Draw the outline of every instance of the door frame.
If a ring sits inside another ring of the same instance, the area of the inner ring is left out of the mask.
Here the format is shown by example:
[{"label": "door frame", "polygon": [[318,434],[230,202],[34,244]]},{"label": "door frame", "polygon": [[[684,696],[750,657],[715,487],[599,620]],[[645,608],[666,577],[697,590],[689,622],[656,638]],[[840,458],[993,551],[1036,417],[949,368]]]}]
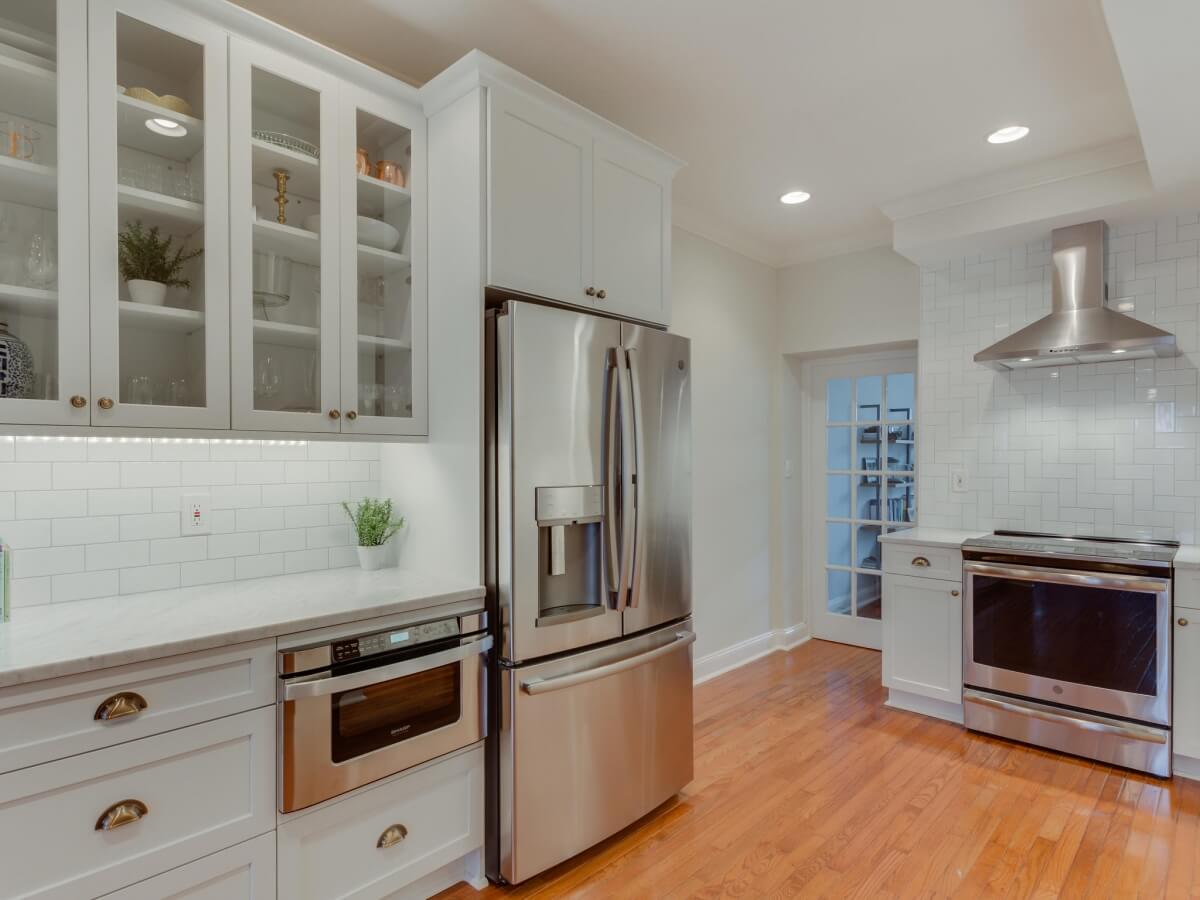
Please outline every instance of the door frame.
[{"label": "door frame", "polygon": [[[825,356],[805,359],[801,364],[801,395],[799,428],[801,457],[800,511],[792,538],[801,542],[801,591],[811,634],[816,638],[877,649],[882,647],[882,620],[862,619],[827,614],[825,610],[826,529],[825,450],[824,381],[844,369],[846,378],[883,373],[903,362],[918,378],[917,351],[914,347]],[[919,472],[914,467],[913,476],[915,489],[919,484]],[[918,423],[914,397],[914,429]],[[803,540],[806,533],[813,539]],[[919,381],[914,392],[919,394]]]}]

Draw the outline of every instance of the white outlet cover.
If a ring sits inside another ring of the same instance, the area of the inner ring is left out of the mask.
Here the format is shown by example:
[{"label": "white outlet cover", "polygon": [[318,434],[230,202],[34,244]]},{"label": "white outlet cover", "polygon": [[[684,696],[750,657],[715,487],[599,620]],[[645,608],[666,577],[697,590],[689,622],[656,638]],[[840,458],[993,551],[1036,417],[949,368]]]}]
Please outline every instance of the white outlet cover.
[{"label": "white outlet cover", "polygon": [[956,468],[951,470],[951,488],[952,492],[966,492],[968,489],[968,482],[967,473],[965,468]]},{"label": "white outlet cover", "polygon": [[206,493],[186,493],[181,498],[181,532],[182,536],[199,535],[206,535],[211,533],[210,503],[210,495]]}]

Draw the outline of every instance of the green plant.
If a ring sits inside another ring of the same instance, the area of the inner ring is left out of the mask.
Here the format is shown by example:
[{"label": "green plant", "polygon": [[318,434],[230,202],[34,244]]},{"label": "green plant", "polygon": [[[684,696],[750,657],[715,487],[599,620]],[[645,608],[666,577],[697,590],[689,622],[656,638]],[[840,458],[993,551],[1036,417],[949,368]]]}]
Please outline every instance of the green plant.
[{"label": "green plant", "polygon": [[393,502],[389,499],[383,500],[367,498],[362,500],[353,508],[346,502],[341,503],[356,529],[359,547],[371,547],[383,545],[404,526],[404,517],[393,520]]},{"label": "green plant", "polygon": [[120,275],[125,280],[143,280],[161,283],[169,286],[190,288],[190,280],[178,276],[185,263],[201,255],[202,249],[188,251],[181,245],[172,252],[173,236],[159,237],[159,226],[151,226],[147,231],[139,220],[127,224],[125,230],[118,236]]}]

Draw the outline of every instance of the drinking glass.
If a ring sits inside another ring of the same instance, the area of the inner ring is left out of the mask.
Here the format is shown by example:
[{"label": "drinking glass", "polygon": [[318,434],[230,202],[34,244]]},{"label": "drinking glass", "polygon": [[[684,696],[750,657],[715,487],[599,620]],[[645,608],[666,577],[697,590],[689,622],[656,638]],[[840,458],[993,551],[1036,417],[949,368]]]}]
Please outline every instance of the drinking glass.
[{"label": "drinking glass", "polygon": [[27,280],[30,286],[41,288],[49,287],[55,282],[57,274],[56,254],[52,245],[41,233],[32,235],[30,241],[25,264]]},{"label": "drinking glass", "polygon": [[256,368],[255,389],[255,396],[266,400],[275,399],[279,394],[281,386],[281,367],[278,358],[270,355],[264,355],[259,361]]}]

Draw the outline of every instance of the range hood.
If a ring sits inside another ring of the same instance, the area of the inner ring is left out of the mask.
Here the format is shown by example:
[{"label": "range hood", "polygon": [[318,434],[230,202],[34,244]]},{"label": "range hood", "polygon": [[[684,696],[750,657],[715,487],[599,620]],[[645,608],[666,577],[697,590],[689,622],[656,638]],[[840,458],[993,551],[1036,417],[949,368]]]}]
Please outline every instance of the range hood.
[{"label": "range hood", "polygon": [[1174,335],[1107,307],[1104,255],[1106,222],[1094,221],[1052,231],[1052,261],[1053,265],[1052,310],[1048,315],[974,355],[974,361],[1001,371],[1020,368],[1064,365],[1152,357],[1170,357],[1178,354]]}]

